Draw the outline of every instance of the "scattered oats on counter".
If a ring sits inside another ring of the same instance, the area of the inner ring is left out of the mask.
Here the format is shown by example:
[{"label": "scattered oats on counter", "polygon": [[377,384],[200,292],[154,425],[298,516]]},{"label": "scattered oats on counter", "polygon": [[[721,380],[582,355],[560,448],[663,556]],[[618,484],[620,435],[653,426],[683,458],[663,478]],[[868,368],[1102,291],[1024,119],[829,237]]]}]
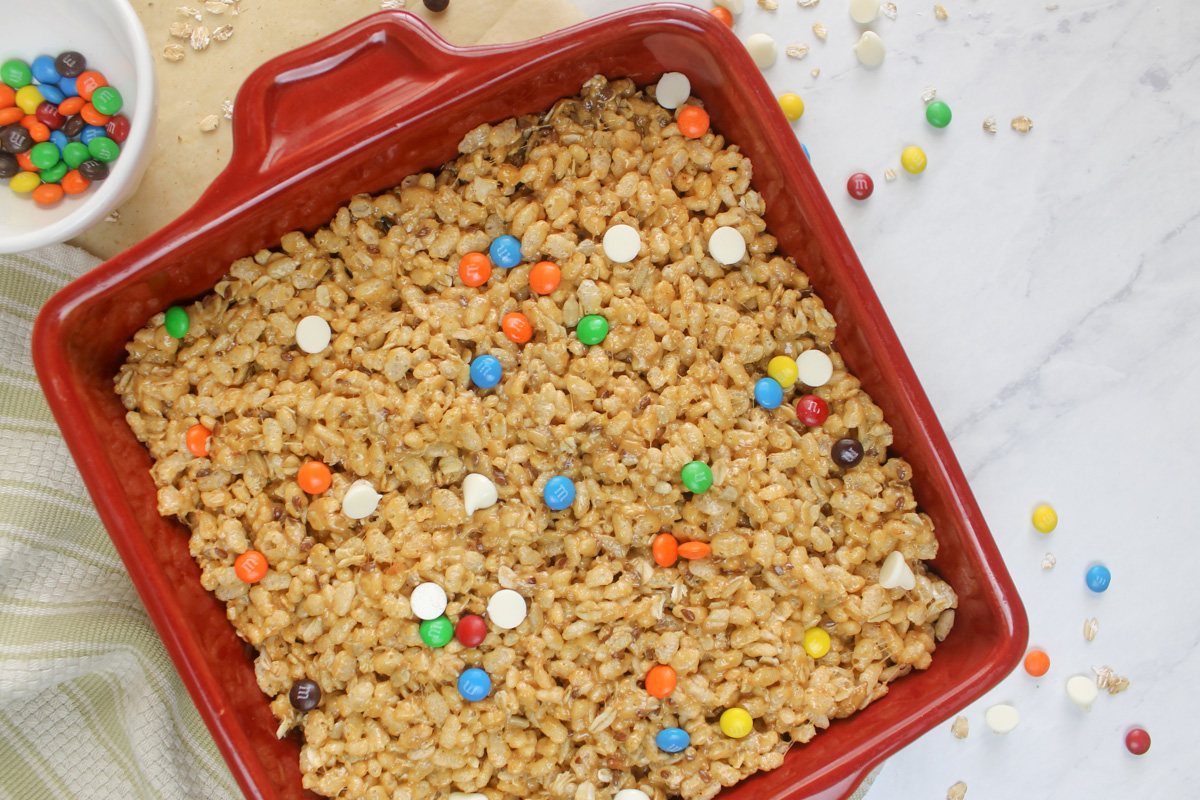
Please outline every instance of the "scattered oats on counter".
[{"label": "scattered oats on counter", "polygon": [[193,30],[191,24],[185,21],[178,21],[172,23],[169,28],[169,35],[174,38],[187,39],[191,36]]},{"label": "scattered oats on counter", "polygon": [[1026,116],[1022,115],[1014,118],[1011,122],[1011,127],[1015,130],[1022,133],[1026,133],[1033,128],[1033,123],[1031,119]]},{"label": "scattered oats on counter", "polygon": [[1046,5],[1046,9],[1051,11],[1056,10],[1060,7],[1057,3],[1049,3]]},{"label": "scattered oats on counter", "polygon": [[209,0],[205,4],[205,8],[210,14],[217,15],[224,14],[227,9],[226,4],[221,0]]},{"label": "scattered oats on counter", "polygon": [[816,5],[820,0],[797,0],[798,5],[801,7],[811,7]]},{"label": "scattered oats on counter", "polygon": [[182,60],[185,54],[185,50],[181,45],[172,43],[165,46],[162,52],[163,58],[170,62],[177,62]]},{"label": "scattered oats on counter", "polygon": [[959,781],[949,788],[947,795],[947,800],[962,800],[965,798],[967,787],[965,783],[961,781]]},{"label": "scattered oats on counter", "polygon": [[1098,689],[1107,690],[1110,695],[1118,694],[1129,688],[1130,684],[1129,679],[1119,676],[1109,667],[1105,666],[1097,667],[1093,666],[1092,670],[1096,675],[1096,684]]},{"label": "scattered oats on counter", "polygon": [[[1051,553],[1047,553],[1041,563],[1041,569],[1045,570],[1049,570],[1054,568],[1056,564],[1056,557]],[[985,130],[989,130],[991,132],[995,132],[994,119],[993,120],[993,126],[989,129],[985,121]]]},{"label": "scattered oats on counter", "polygon": [[969,724],[968,719],[964,716],[958,716],[954,721],[951,728],[952,734],[958,739],[962,740],[968,737],[969,729]]},{"label": "scattered oats on counter", "polygon": [[948,18],[948,13],[946,9],[942,6],[938,4],[934,4],[935,17],[940,20],[944,20]]},{"label": "scattered oats on counter", "polygon": [[773,11],[778,9],[778,2],[775,0],[756,0],[759,7],[769,11]]},{"label": "scattered oats on counter", "polygon": [[1098,632],[1099,625],[1097,618],[1091,618],[1087,620],[1086,619],[1083,627],[1083,633],[1086,641],[1091,642],[1094,640]]},{"label": "scattered oats on counter", "polygon": [[232,120],[234,108],[234,104],[232,100],[227,98],[222,102],[222,113],[224,118],[228,120]]},{"label": "scattered oats on counter", "polygon": [[808,45],[803,43],[795,43],[785,47],[785,54],[790,57],[799,59],[805,57],[809,51]]},{"label": "scattered oats on counter", "polygon": [[176,12],[184,16],[193,17],[198,21],[202,21],[202,15],[200,11],[194,8],[184,6],[176,7]]},{"label": "scattered oats on counter", "polygon": [[822,23],[814,23],[812,27],[814,33],[819,39],[824,40],[827,38],[827,29]]},{"label": "scattered oats on counter", "polygon": [[119,221],[120,217],[120,210],[114,210],[105,218],[104,222],[114,223]]},{"label": "scattered oats on counter", "polygon": [[212,38],[217,41],[226,41],[231,38],[234,32],[233,26],[227,24],[216,28],[212,33]]},{"label": "scattered oats on counter", "polygon": [[818,67],[817,69],[813,69],[810,74],[814,78],[818,77],[821,71]]},{"label": "scattered oats on counter", "polygon": [[211,132],[217,129],[220,123],[220,117],[215,114],[208,114],[200,120],[199,127],[202,132]]},{"label": "scattered oats on counter", "polygon": [[381,0],[380,7],[381,5],[381,10],[401,10],[406,8],[406,0]]},{"label": "scattered oats on counter", "polygon": [[931,86],[926,86],[921,95],[923,102],[928,103],[936,98],[937,91],[935,87]]},{"label": "scattered oats on counter", "polygon": [[886,181],[893,181],[897,178],[897,174],[894,169],[890,168],[886,168],[884,172],[884,176]]},{"label": "scattered oats on counter", "polygon": [[207,26],[201,25],[194,29],[191,35],[190,40],[191,47],[197,51],[201,51],[208,47],[211,40],[210,32]]},{"label": "scattered oats on counter", "polygon": [[898,8],[894,3],[889,2],[883,4],[881,7],[881,13],[890,20],[895,20],[897,17]]},{"label": "scattered oats on counter", "polygon": [[997,131],[997,121],[995,116],[988,116],[983,123],[983,128],[985,132],[994,133]]}]

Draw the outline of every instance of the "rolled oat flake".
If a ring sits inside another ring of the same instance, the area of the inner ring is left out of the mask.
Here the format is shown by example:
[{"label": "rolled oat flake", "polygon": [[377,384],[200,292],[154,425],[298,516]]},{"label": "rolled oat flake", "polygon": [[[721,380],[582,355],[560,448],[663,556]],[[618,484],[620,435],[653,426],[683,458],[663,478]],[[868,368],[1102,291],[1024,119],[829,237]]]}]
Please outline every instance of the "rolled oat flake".
[{"label": "rolled oat flake", "polygon": [[313,354],[320,353],[330,344],[332,331],[328,322],[318,315],[309,315],[300,320],[296,329],[296,342],[299,348],[306,353]]},{"label": "rolled oat flake", "polygon": [[430,582],[424,582],[417,586],[413,591],[409,599],[414,615],[423,620],[430,620],[438,618],[444,613],[447,606],[447,596],[444,589],[440,585]]},{"label": "rolled oat flake", "polygon": [[357,520],[363,519],[374,513],[378,506],[382,495],[376,492],[372,484],[364,478],[356,481],[347,489],[342,501],[342,511],[347,517]]},{"label": "rolled oat flake", "polygon": [[510,589],[501,589],[490,597],[487,607],[487,613],[491,622],[498,627],[507,630],[516,628],[523,622],[527,615],[527,608],[525,600],[519,593]]}]

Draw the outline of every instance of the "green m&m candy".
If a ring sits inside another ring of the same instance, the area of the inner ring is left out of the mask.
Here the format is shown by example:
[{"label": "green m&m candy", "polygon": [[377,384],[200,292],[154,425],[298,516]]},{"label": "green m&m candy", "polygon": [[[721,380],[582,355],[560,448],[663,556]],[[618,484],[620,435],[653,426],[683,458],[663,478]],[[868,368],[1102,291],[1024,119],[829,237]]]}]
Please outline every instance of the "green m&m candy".
[{"label": "green m&m candy", "polygon": [[29,64],[19,59],[11,59],[0,64],[0,81],[14,89],[18,89],[30,84],[32,80],[32,74]]},{"label": "green m&m candy", "polygon": [[936,128],[944,128],[948,126],[952,117],[951,111],[947,104],[939,100],[935,100],[927,105],[926,110],[927,121]]},{"label": "green m&m candy", "polygon": [[588,345],[598,344],[604,340],[609,330],[609,324],[603,316],[597,315],[588,315],[581,319],[577,325],[576,332],[579,341]]},{"label": "green m&m candy", "polygon": [[91,101],[96,110],[102,114],[110,116],[116,114],[121,108],[123,103],[123,99],[119,92],[110,86],[104,86],[94,90]]},{"label": "green m&m candy", "polygon": [[60,161],[60,153],[57,146],[51,142],[47,141],[34,145],[29,152],[29,160],[40,170],[45,170],[51,168]]},{"label": "green m&m candy", "polygon": [[89,151],[92,157],[101,162],[112,162],[119,156],[119,146],[112,140],[107,137],[102,136],[98,136],[89,140],[88,147]]},{"label": "green m&m candy", "polygon": [[444,615],[433,619],[423,621],[419,627],[420,636],[425,644],[434,648],[440,648],[449,643],[454,634],[454,627]]},{"label": "green m&m candy", "polygon": [[67,164],[70,169],[78,168],[80,164],[90,159],[91,157],[88,147],[80,142],[73,141],[68,143],[63,150],[62,155],[62,160]]},{"label": "green m&m candy", "polygon": [[164,323],[167,333],[174,338],[181,339],[185,336],[189,329],[190,325],[189,319],[186,311],[181,307],[171,307],[166,311]]},{"label": "green m&m candy", "polygon": [[39,176],[43,183],[59,183],[69,170],[68,165],[64,162],[60,161],[53,166],[49,168],[41,170]]},{"label": "green m&m candy", "polygon": [[711,469],[707,464],[699,461],[693,461],[682,468],[681,477],[686,488],[692,493],[699,494],[708,490],[713,485],[713,477]]}]

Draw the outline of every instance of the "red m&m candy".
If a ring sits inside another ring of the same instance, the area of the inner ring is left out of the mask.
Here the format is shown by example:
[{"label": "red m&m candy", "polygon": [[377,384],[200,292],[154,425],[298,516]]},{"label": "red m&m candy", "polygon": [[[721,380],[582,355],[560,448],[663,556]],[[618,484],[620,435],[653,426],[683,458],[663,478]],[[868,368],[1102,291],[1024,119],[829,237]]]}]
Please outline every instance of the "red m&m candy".
[{"label": "red m&m candy", "polygon": [[797,402],[797,416],[800,422],[809,427],[818,427],[823,424],[829,415],[829,408],[825,401],[816,395],[805,395]]},{"label": "red m&m candy", "polygon": [[482,643],[488,632],[487,622],[479,615],[469,614],[460,618],[455,628],[455,637],[464,647],[475,647]]},{"label": "red m&m candy", "polygon": [[854,198],[858,200],[866,200],[873,192],[873,181],[869,175],[860,172],[852,175],[849,179],[847,185],[848,193]]},{"label": "red m&m candy", "polygon": [[1149,734],[1144,729],[1138,728],[1134,728],[1127,733],[1126,740],[1126,746],[1129,752],[1135,755],[1143,755],[1150,749],[1151,741]]}]

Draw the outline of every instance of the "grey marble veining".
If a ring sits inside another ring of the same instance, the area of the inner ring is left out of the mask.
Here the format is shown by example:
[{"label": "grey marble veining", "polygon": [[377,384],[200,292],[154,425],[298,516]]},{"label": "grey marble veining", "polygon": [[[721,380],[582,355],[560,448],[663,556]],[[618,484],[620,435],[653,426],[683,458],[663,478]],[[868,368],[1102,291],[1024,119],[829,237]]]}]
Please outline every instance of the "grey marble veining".
[{"label": "grey marble veining", "polygon": [[[763,72],[774,91],[801,94],[807,111],[794,126],[942,422],[1028,608],[1032,645],[1047,650],[1053,663],[1047,676],[1034,680],[1019,670],[965,712],[972,730],[965,742],[952,738],[948,722],[888,760],[869,798],[942,798],[951,784],[965,780],[971,800],[1065,797],[1195,797],[1193,719],[1200,706],[1200,609],[1192,586],[1200,553],[1197,517],[1200,369],[1200,5],[1185,0],[1085,2],[942,0],[950,18],[937,21],[931,1],[897,0],[898,17],[871,23],[889,49],[879,69],[861,68],[851,50],[862,28],[848,19],[845,0],[823,0],[809,9],[787,0],[769,12],[748,1],[734,28],[739,36],[768,32],[781,44],[780,61]],[[1088,715],[1076,709],[1063,692],[1066,679],[1105,664],[1133,681],[1128,692],[1099,698]],[[986,729],[983,711],[995,702],[1013,702],[1023,718],[1015,732],[1001,737]],[[932,85],[955,114],[950,127],[938,131],[925,123],[921,92]],[[1061,524],[1050,536],[1035,533],[1028,515],[1042,501],[1056,506]],[[924,148],[930,165],[919,177],[901,172],[898,154],[911,143]],[[1099,561],[1113,570],[1112,588],[1098,596],[1084,588],[1084,571]],[[1139,724],[1154,737],[1150,753],[1138,759],[1124,751],[1124,733]],[[848,197],[845,180],[859,170],[873,175],[876,192],[864,203]],[[589,16],[637,4],[620,0],[576,0]],[[781,48],[795,41],[810,45],[806,59],[788,59]],[[1089,616],[1101,623],[1096,641],[1086,643],[1081,628]],[[1008,123],[1019,114],[1034,120],[1033,131],[1020,135]],[[1047,551],[1058,557],[1053,571],[1039,568]],[[814,21],[828,27],[826,42],[812,35]],[[985,134],[981,123],[994,114],[999,130]]]}]

